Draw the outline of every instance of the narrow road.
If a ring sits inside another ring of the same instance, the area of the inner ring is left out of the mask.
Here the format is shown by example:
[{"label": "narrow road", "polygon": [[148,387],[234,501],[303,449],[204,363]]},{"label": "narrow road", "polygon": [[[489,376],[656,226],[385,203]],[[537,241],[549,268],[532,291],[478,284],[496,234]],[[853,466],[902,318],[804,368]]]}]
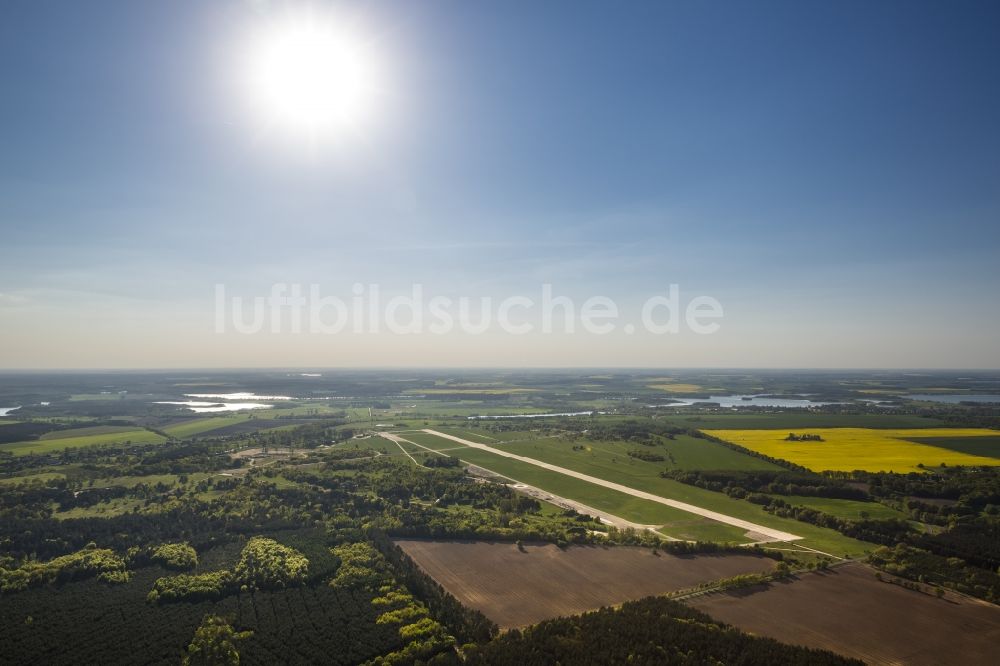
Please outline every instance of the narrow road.
[{"label": "narrow road", "polygon": [[413,443],[397,436],[392,435],[389,433],[383,432],[378,435],[396,444],[405,455],[420,469],[425,469],[402,445],[400,442],[404,441],[413,445]]},{"label": "narrow road", "polygon": [[442,438],[457,442],[471,448],[478,449],[533,465],[636,497],[655,502],[743,529],[774,541],[795,541],[804,537],[771,528],[683,502],[663,497],[569,469],[513,453],[430,429],[422,429],[423,432]]}]

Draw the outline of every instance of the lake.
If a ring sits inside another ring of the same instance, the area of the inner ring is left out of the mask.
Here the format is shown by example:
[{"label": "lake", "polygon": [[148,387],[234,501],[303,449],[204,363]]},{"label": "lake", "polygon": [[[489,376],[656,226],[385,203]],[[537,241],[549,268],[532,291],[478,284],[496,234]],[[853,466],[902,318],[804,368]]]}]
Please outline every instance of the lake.
[{"label": "lake", "polygon": [[792,408],[799,407],[814,407],[841,403],[832,402],[814,401],[806,399],[794,399],[763,397],[752,395],[713,396],[708,398],[686,399],[671,403],[655,405],[649,405],[653,407],[678,407],[691,406],[697,403],[718,403],[720,407],[729,408],[753,406],[758,407]]},{"label": "lake", "polygon": [[293,398],[289,396],[267,395],[260,395],[250,392],[238,392],[234,393],[210,394],[185,394],[186,397],[206,399],[235,400],[233,401],[252,400],[292,400]]},{"label": "lake", "polygon": [[[595,411],[580,411],[582,412],[562,413],[543,413],[523,414],[501,415],[478,415],[466,417],[470,420],[491,419],[535,418],[550,417],[568,417],[590,415]],[[605,412],[597,412],[602,414]]]},{"label": "lake", "polygon": [[184,406],[197,413],[206,413],[234,411],[256,409],[271,409],[274,405],[259,403],[242,402],[234,403],[225,403],[197,401],[159,401],[154,404],[160,404]]}]

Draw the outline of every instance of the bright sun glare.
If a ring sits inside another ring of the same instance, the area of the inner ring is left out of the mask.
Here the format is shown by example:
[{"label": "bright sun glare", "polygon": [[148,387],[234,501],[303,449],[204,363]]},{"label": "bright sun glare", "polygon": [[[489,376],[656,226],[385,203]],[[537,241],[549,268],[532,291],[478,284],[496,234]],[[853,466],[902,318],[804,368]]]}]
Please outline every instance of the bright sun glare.
[{"label": "bright sun glare", "polygon": [[246,81],[251,100],[260,121],[270,128],[302,134],[314,139],[355,130],[373,114],[378,90],[378,75],[375,58],[369,43],[347,25],[338,24],[333,18],[304,15],[277,20],[259,32],[250,45]]}]

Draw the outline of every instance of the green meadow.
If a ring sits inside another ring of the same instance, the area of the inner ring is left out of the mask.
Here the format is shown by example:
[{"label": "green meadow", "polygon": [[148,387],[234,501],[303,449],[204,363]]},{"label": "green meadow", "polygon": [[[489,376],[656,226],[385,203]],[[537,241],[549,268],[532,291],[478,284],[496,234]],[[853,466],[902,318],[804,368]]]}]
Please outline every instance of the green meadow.
[{"label": "green meadow", "polygon": [[774,496],[785,501],[794,506],[803,506],[821,511],[847,520],[860,520],[866,517],[879,520],[888,519],[896,519],[909,520],[909,515],[878,502],[870,502],[832,498],[825,498],[806,496],[794,496],[776,495]]},{"label": "green meadow", "polygon": [[244,412],[236,415],[218,416],[192,419],[171,424],[162,428],[163,432],[167,433],[171,438],[183,439],[221,428],[250,420],[250,416]]},{"label": "green meadow", "polygon": [[99,426],[97,427],[56,431],[48,433],[38,440],[18,442],[0,445],[0,451],[7,451],[16,455],[35,454],[42,454],[67,448],[74,448],[98,445],[122,444],[128,441],[135,444],[144,443],[162,443],[167,440],[163,436],[145,429],[126,426]]}]

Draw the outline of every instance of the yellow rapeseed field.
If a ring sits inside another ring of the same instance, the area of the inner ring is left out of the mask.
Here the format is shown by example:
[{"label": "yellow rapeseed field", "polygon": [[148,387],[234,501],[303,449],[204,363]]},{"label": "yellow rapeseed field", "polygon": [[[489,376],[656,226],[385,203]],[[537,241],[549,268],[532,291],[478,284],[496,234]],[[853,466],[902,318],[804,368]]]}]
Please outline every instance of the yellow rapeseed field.
[{"label": "yellow rapeseed field", "polygon": [[703,390],[701,386],[699,385],[687,383],[666,383],[662,384],[651,384],[647,387],[673,393],[691,393]]},{"label": "yellow rapeseed field", "polygon": [[[1000,459],[973,455],[907,440],[933,438],[998,437],[1000,432],[996,430],[969,428],[876,429],[862,428],[809,428],[789,430],[704,430],[707,434],[775,458],[780,458],[813,470],[850,471],[854,470],[903,472],[920,471],[916,465],[937,466],[943,463],[950,465],[1000,465]],[[790,432],[799,435],[819,435],[823,441],[786,441]]]}]

